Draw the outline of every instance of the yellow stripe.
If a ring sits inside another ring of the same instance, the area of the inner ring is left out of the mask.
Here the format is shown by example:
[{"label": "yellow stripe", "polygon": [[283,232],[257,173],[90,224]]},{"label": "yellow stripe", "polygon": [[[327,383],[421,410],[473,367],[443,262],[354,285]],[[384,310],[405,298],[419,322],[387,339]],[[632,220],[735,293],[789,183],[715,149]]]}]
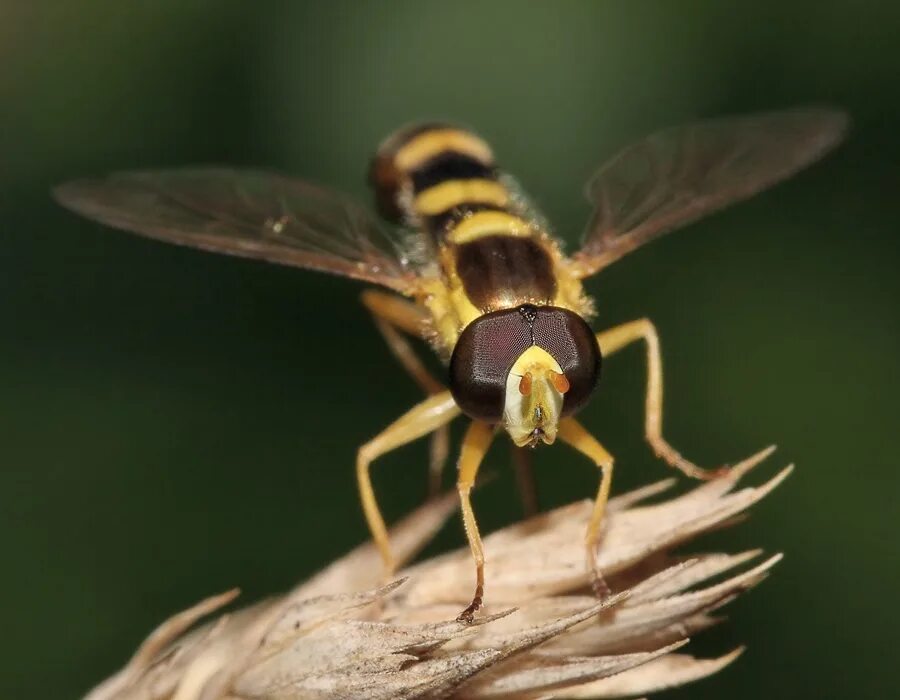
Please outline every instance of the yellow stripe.
[{"label": "yellow stripe", "polygon": [[395,156],[395,166],[402,171],[409,172],[435,156],[448,150],[460,152],[473,157],[488,165],[493,164],[493,155],[488,145],[482,140],[473,134],[457,129],[439,129],[425,132],[417,136],[398,150]]},{"label": "yellow stripe", "polygon": [[505,206],[509,199],[509,194],[505,187],[494,180],[473,179],[445,181],[422,192],[416,196],[413,205],[414,209],[418,215],[425,216],[436,215],[462,203],[471,203],[490,204],[500,207]]},{"label": "yellow stripe", "polygon": [[530,236],[534,230],[527,222],[509,213],[498,211],[483,211],[472,214],[461,221],[452,229],[448,236],[449,241],[456,244],[468,243],[484,235]]}]

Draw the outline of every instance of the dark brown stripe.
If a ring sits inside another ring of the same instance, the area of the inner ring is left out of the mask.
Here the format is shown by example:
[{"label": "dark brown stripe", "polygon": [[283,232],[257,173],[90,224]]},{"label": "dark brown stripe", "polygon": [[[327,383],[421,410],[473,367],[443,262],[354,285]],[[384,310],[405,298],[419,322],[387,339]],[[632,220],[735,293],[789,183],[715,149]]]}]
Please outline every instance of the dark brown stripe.
[{"label": "dark brown stripe", "polygon": [[487,311],[525,303],[550,303],[555,295],[557,286],[550,254],[539,243],[530,238],[502,235],[487,236],[458,247],[456,253],[456,268],[467,295],[474,305],[483,311]]},{"label": "dark brown stripe", "polygon": [[445,151],[410,173],[413,185],[414,193],[418,194],[429,188],[449,180],[477,179],[496,179],[496,169],[491,165],[486,165],[477,159],[463,153],[452,151]]},{"label": "dark brown stripe", "polygon": [[438,239],[443,238],[454,228],[456,224],[467,216],[476,212],[489,210],[496,211],[508,211],[504,208],[500,208],[490,204],[479,203],[466,203],[454,206],[444,211],[439,214],[427,217],[425,222],[425,228]]}]

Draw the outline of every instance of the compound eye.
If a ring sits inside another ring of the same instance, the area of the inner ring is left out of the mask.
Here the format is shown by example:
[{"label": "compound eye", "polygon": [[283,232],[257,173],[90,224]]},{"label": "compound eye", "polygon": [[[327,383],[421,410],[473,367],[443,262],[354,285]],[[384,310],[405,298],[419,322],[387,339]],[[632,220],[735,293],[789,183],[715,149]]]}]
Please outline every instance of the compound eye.
[{"label": "compound eye", "polygon": [[[487,314],[470,323],[460,335],[451,357],[449,369],[450,389],[456,403],[465,414],[474,419],[493,424],[500,423],[503,418],[506,394],[506,381],[514,361],[532,344],[531,328],[528,320],[516,309],[508,309]],[[522,392],[531,388],[526,383],[519,388]]]},{"label": "compound eye", "polygon": [[560,308],[544,308],[534,323],[534,342],[545,349],[559,364],[563,374],[554,377],[554,383],[558,391],[564,395],[562,415],[571,415],[586,404],[598,382],[601,362],[600,350],[594,334],[583,318],[568,310]]}]

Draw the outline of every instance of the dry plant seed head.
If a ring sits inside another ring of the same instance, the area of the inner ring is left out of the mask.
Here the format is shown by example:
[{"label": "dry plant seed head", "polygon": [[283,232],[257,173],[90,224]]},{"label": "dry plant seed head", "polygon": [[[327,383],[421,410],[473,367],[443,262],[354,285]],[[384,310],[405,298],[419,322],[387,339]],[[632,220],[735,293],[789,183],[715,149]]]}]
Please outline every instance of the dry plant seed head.
[{"label": "dry plant seed head", "polygon": [[[331,698],[377,700],[429,698],[498,698],[519,700],[634,697],[697,680],[723,669],[740,654],[740,648],[713,659],[697,659],[682,649],[690,636],[722,620],[720,608],[763,580],[780,557],[776,555],[752,564],[761,552],[678,555],[672,549],[707,531],[734,523],[736,517],[768,494],[788,475],[789,467],[759,487],[735,488],[746,473],[772,451],[767,450],[734,467],[729,474],[665,501],[657,498],[674,483],[669,479],[610,500],[598,562],[615,594],[600,603],[590,593],[581,540],[592,503],[579,501],[485,537],[491,599],[472,625],[453,620],[471,583],[469,551],[461,550],[425,561],[404,570],[395,582],[379,586],[379,555],[371,543],[361,546],[287,594],[220,617],[188,631],[201,618],[234,599],[235,591],[210,598],[164,622],[144,643],[124,668],[90,693],[87,700],[291,700]],[[413,513],[391,533],[399,560],[407,560],[432,536],[456,507],[453,496],[439,499]]]}]

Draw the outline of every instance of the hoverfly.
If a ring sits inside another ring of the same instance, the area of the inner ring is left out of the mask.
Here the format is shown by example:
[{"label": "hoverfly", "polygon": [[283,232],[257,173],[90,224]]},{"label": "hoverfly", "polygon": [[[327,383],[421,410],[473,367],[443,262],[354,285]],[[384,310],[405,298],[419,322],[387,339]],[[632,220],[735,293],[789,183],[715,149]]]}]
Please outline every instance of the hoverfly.
[{"label": "hoverfly", "polygon": [[[427,434],[433,434],[432,469],[447,455],[447,424],[462,413],[470,419],[458,460],[458,488],[466,534],[476,566],[476,594],[458,619],[470,622],[483,603],[484,554],[470,496],[480,464],[498,428],[504,428],[518,448],[561,440],[590,459],[600,469],[600,481],[585,539],[588,570],[598,596],[609,593],[596,563],[596,547],[612,478],[613,456],[573,417],[592,395],[599,380],[601,358],[643,340],[647,359],[645,437],[659,457],[692,478],[708,478],[715,474],[683,458],[662,434],[662,376],[659,340],[653,323],[645,317],[595,334],[588,325],[594,307],[581,282],[650,240],[785,179],[822,156],[842,139],[847,120],[842,113],[824,109],[799,109],[708,121],[658,132],[622,150],[600,168],[586,186],[594,211],[580,248],[570,256],[497,166],[490,145],[473,133],[447,124],[423,124],[402,129],[383,142],[372,161],[370,175],[379,211],[398,231],[388,235],[367,209],[330,190],[267,172],[215,169],[117,173],[104,179],[72,181],[55,189],[57,201],[80,214],[110,226],[181,245],[341,275],[386,288],[363,291],[362,299],[393,354],[429,395],[358,450],[356,473],[365,517],[388,574],[395,568],[386,529],[370,480],[370,464],[382,455]],[[428,339],[447,365],[446,384],[433,377],[415,354],[406,336]]]}]

